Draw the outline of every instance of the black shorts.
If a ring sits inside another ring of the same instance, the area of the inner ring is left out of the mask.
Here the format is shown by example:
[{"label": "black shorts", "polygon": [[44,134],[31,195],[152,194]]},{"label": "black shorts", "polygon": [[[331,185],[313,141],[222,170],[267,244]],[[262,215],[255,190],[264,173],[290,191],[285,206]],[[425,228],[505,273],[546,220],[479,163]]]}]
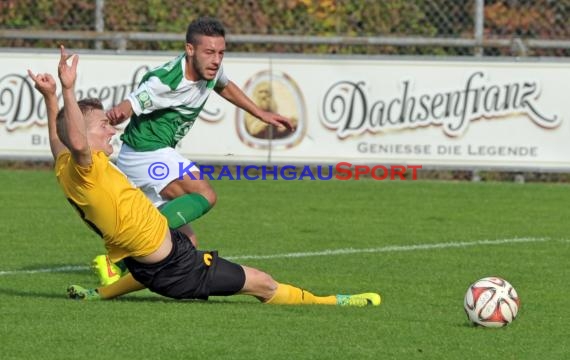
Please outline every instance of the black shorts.
[{"label": "black shorts", "polygon": [[173,246],[169,255],[160,262],[153,264],[145,264],[138,262],[131,258],[124,258],[125,264],[135,279],[152,291],[161,295],[177,299],[206,299],[210,296],[226,296],[235,294],[242,289],[245,282],[245,274],[243,268],[239,265],[218,257],[217,251],[200,251],[196,249],[185,235],[176,230],[170,230]]}]

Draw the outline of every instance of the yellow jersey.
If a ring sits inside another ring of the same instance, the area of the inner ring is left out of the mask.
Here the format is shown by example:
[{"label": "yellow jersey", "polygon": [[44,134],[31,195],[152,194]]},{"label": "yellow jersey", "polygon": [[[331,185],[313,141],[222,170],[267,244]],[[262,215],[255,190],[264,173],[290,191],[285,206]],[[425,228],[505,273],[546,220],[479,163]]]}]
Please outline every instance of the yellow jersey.
[{"label": "yellow jersey", "polygon": [[56,176],[68,200],[79,213],[83,220],[97,233],[102,237],[111,260],[115,262],[130,256],[146,256],[158,249],[165,237],[168,227],[167,220],[153,205],[140,190],[134,187],[123,173],[113,164],[109,160],[105,153],[100,151],[92,151],[92,164],[87,167],[82,167],[75,162],[69,152],[63,152],[57,158],[55,165]]}]

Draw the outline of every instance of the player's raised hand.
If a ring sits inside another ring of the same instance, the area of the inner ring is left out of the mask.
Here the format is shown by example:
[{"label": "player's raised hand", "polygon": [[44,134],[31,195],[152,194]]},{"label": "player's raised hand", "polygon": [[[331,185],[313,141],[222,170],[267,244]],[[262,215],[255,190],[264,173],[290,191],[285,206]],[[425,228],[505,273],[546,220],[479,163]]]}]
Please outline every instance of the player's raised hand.
[{"label": "player's raised hand", "polygon": [[119,106],[115,106],[107,111],[106,114],[107,118],[108,118],[111,125],[116,125],[120,123],[126,119],[127,117],[125,113],[123,112]]},{"label": "player's raised hand", "polygon": [[[60,47],[61,53],[59,62],[58,67],[58,75],[64,89],[69,89],[73,87],[75,83],[77,72],[78,56],[75,54],[68,54],[65,50],[64,46],[62,44]],[[67,61],[71,58],[73,58],[70,66]]]},{"label": "player's raised hand", "polygon": [[260,115],[260,119],[265,122],[269,124],[273,125],[277,127],[284,127],[289,130],[291,131],[295,131],[295,126],[290,119],[275,113],[267,111],[262,111],[264,112]]},{"label": "player's raised hand", "polygon": [[51,75],[47,73],[34,75],[32,71],[28,69],[27,71],[29,76],[34,81],[35,87],[43,96],[56,95],[56,83],[54,79]]},{"label": "player's raised hand", "polygon": [[106,115],[109,120],[110,124],[114,126],[119,124],[131,117],[132,113],[132,108],[128,100],[124,100],[119,104],[113,107],[106,112]]}]

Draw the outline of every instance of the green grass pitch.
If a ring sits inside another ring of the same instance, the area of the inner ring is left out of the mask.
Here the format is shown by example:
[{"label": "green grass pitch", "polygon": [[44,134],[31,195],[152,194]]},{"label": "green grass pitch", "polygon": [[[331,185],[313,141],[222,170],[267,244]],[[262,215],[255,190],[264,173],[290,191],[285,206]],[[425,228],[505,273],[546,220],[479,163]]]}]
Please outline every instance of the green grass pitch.
[{"label": "green grass pitch", "polygon": [[[0,359],[62,359],[82,357],[101,359],[549,359],[567,359],[570,353],[568,315],[570,189],[568,185],[410,181],[211,181],[219,196],[217,207],[194,224],[202,249],[217,249],[222,256],[265,270],[278,281],[292,283],[321,295],[375,291],[382,293],[383,304],[376,308],[344,308],[321,306],[267,306],[249,297],[213,298],[209,302],[175,301],[144,291],[114,301],[91,303],[66,300],[65,289],[71,283],[95,287],[95,278],[86,267],[94,255],[103,252],[102,242],[86,227],[65,200],[51,171],[0,170],[0,243],[2,250],[0,265]],[[505,329],[476,328],[468,324],[463,309],[463,297],[470,282],[489,275],[503,276],[516,287],[522,303],[518,318]]]}]

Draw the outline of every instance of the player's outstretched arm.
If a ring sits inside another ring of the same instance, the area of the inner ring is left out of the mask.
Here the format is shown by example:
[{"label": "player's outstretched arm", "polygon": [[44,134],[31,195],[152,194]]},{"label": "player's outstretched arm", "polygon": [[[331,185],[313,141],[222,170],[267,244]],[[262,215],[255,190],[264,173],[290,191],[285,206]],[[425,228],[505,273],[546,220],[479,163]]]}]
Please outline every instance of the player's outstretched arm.
[{"label": "player's outstretched arm", "polygon": [[296,128],[291,120],[280,115],[269,111],[264,110],[258,107],[237,85],[230,80],[225,87],[217,91],[220,95],[233,104],[249,113],[264,122],[279,127],[284,127],[289,130],[293,131]]},{"label": "player's outstretched arm", "polygon": [[31,79],[34,81],[35,87],[42,95],[46,105],[48,121],[48,129],[50,148],[54,159],[56,159],[60,153],[67,149],[61,141],[57,135],[56,124],[57,115],[59,110],[56,92],[56,83],[53,77],[48,73],[34,75],[32,71],[28,69],[28,73]]},{"label": "player's outstretched arm", "polygon": [[[75,84],[77,72],[78,56],[66,53],[62,44],[60,59],[58,66],[58,74],[62,87],[62,91],[64,103],[64,117],[63,121],[59,122],[57,130],[59,138],[70,151],[75,162],[81,166],[89,166],[91,163],[91,155],[86,133],[86,126],[83,115],[77,103],[75,92]],[[72,62],[70,66],[67,61],[71,58]]]}]

